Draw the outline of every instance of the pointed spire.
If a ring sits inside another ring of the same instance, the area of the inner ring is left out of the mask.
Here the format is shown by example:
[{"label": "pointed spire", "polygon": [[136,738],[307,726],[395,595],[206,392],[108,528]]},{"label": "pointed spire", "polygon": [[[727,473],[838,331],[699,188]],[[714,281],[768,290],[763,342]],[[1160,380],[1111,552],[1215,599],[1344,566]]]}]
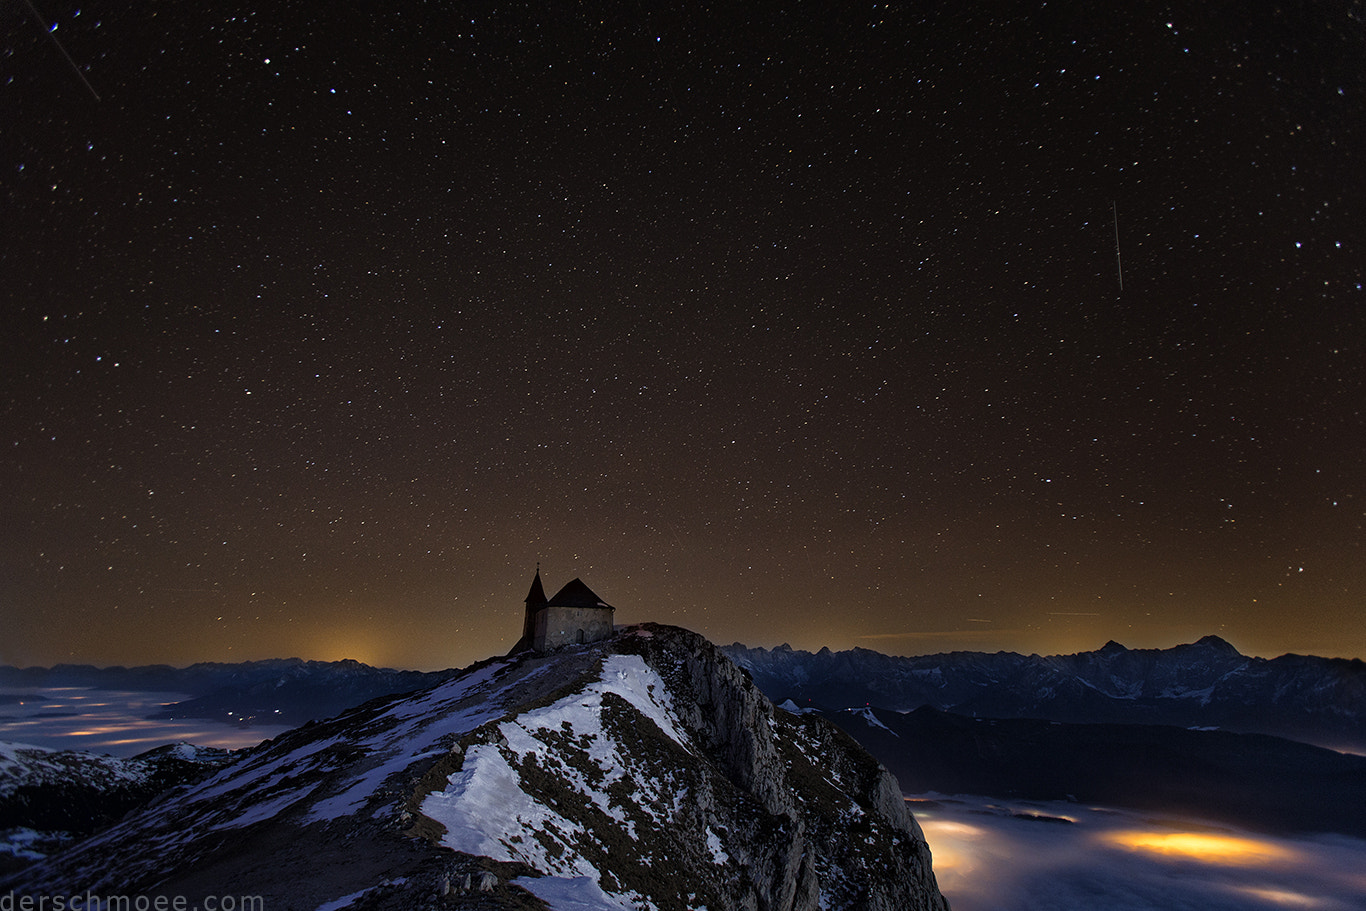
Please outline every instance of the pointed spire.
[{"label": "pointed spire", "polygon": [[525,601],[528,606],[534,606],[544,604],[547,600],[539,574],[539,561],[536,567],[536,573],[532,584]]}]

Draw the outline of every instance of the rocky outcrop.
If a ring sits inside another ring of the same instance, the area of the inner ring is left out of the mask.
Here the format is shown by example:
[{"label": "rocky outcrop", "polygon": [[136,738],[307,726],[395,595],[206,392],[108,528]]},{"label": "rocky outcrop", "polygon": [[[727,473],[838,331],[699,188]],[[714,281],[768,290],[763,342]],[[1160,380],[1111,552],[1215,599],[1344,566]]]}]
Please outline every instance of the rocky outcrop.
[{"label": "rocky outcrop", "polygon": [[[638,651],[659,671],[675,694],[680,720],[724,778],[763,807],[763,813],[737,842],[755,885],[755,903],[722,906],[805,909],[828,907],[887,909],[947,907],[934,884],[929,850],[919,827],[907,811],[896,780],[851,738],[819,717],[795,715],[775,708],[745,673],[706,639],[677,629],[645,626],[622,638],[620,649]],[[715,812],[719,806],[708,800],[702,809]]]},{"label": "rocky outcrop", "polygon": [[517,908],[797,911],[832,908],[909,911],[948,908],[935,883],[928,849],[890,774],[826,720],[776,710],[745,673],[702,637],[677,628],[643,625],[596,644],[487,661],[427,691],[366,704],[328,722],[306,726],[268,742],[206,780],[168,795],[143,812],[0,885],[23,895],[72,891],[199,897],[251,892],[271,907],[310,909]]}]

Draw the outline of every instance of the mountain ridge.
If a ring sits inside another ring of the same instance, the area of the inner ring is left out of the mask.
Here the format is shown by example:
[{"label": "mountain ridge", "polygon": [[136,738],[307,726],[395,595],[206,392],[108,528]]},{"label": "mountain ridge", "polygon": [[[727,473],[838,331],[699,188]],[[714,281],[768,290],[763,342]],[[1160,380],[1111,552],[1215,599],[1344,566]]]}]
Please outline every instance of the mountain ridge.
[{"label": "mountain ridge", "polygon": [[198,747],[185,743],[167,744],[126,759],[84,751],[47,749],[23,744],[0,743],[0,874],[15,871],[109,825],[171,787],[190,781],[230,761],[230,752],[222,749]]},{"label": "mountain ridge", "polygon": [[385,909],[424,907],[546,907],[546,902],[582,908],[729,909],[948,909],[934,879],[928,848],[891,775],[833,724],[776,710],[741,669],[700,636],[677,628],[645,625],[620,632],[612,639],[547,655],[492,658],[413,695],[383,697],[267,741],[204,780],[168,793],[130,818],[0,884],[21,894],[53,894],[74,885],[104,893],[210,895],[247,882],[271,907]]}]

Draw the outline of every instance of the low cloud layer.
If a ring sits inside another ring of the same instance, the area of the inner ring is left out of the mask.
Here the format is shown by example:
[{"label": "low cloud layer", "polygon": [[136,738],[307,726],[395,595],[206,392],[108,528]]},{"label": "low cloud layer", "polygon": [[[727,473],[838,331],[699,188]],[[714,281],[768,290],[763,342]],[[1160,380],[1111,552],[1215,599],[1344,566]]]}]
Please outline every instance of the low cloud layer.
[{"label": "low cloud layer", "polygon": [[910,804],[932,848],[937,879],[955,911],[1093,911],[1099,907],[1112,911],[1257,911],[1292,908],[1313,911],[1349,911],[1366,907],[1366,871],[1366,841],[1342,836],[1273,837],[1171,817],[1160,818],[1124,811],[1062,803],[1005,803],[982,797],[932,798]]},{"label": "low cloud layer", "polygon": [[172,703],[188,698],[185,694],[153,692],[116,691],[73,687],[30,689],[0,688],[0,741],[32,745],[53,749],[80,749],[127,758],[169,742],[184,741],[199,745],[234,749],[251,746],[288,729],[288,725],[256,725],[240,728],[207,720],[150,720],[145,717]]}]

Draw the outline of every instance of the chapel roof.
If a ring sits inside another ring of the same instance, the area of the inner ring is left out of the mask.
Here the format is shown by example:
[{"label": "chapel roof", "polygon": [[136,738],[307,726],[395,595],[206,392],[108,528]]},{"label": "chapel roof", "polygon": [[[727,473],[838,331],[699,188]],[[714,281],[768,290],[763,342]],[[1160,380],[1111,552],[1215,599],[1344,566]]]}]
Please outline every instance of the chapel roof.
[{"label": "chapel roof", "polygon": [[576,578],[564,586],[545,606],[552,607],[599,608],[614,610],[611,605],[607,604],[586,585],[580,579]]}]

